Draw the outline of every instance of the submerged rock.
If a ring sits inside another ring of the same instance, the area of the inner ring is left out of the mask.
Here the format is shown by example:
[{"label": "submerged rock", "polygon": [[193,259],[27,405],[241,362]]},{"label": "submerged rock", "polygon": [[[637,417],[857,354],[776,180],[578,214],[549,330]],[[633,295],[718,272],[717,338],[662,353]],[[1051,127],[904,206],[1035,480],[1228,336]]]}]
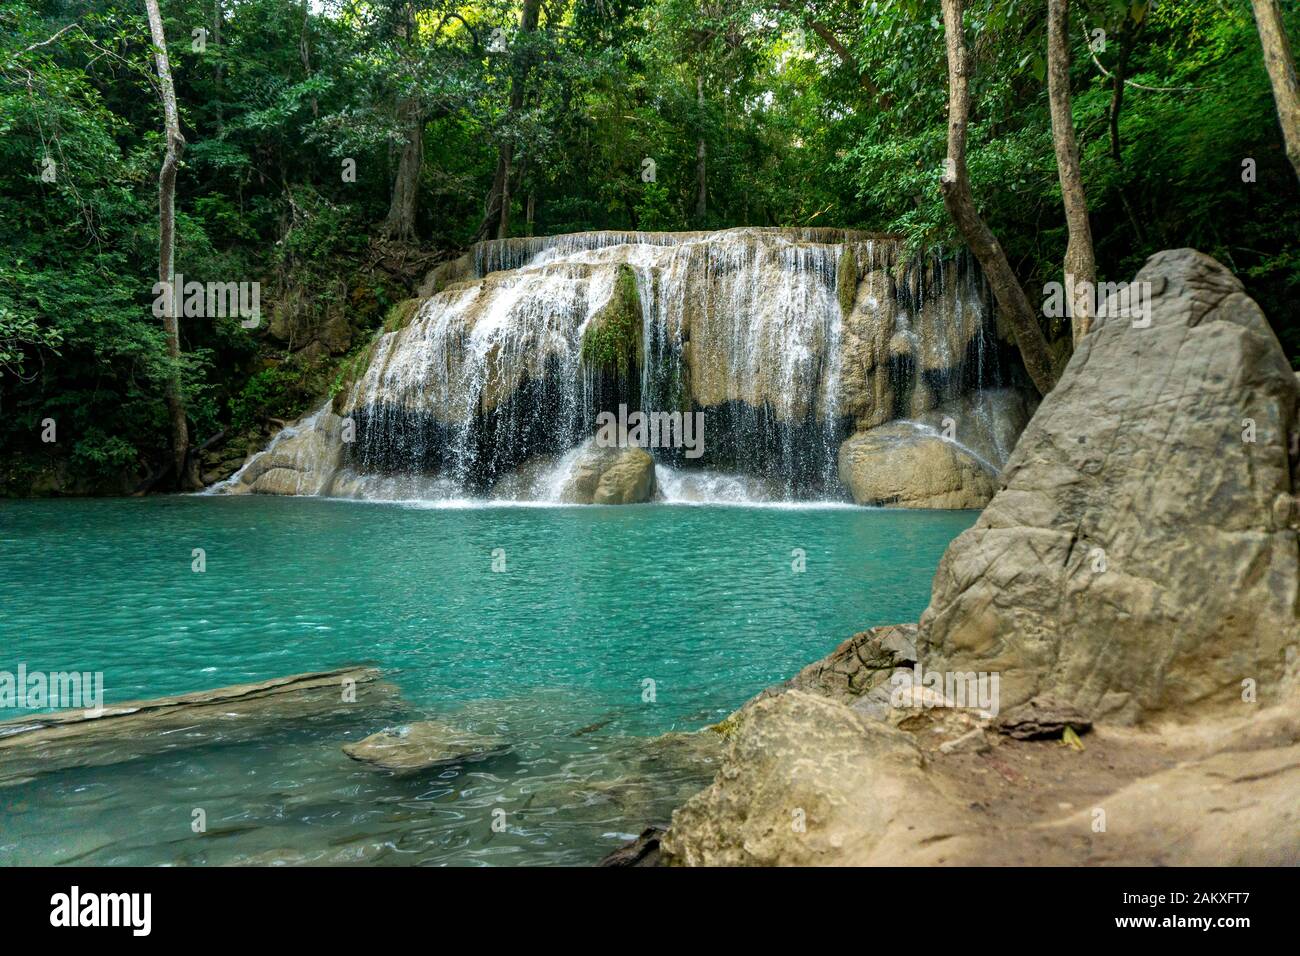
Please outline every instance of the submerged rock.
[{"label": "submerged rock", "polygon": [[397,772],[412,772],[469,760],[481,759],[509,750],[509,743],[502,737],[478,734],[437,721],[420,721],[375,733],[357,742],[343,745],[342,751],[353,759],[382,770]]},{"label": "submerged rock", "polygon": [[955,509],[982,508],[994,494],[995,480],[989,469],[970,453],[931,430],[909,422],[897,422],[856,433],[841,445],[839,455],[839,476],[857,504],[892,507]]},{"label": "submerged rock", "polygon": [[158,753],[194,747],[256,739],[274,729],[294,722],[383,713],[396,705],[397,689],[379,680],[380,671],[364,666],[327,671],[303,673],[262,681],[145,700],[105,705],[100,712],[75,710],[40,714],[0,722],[0,787],[46,773],[73,767],[111,765]]}]

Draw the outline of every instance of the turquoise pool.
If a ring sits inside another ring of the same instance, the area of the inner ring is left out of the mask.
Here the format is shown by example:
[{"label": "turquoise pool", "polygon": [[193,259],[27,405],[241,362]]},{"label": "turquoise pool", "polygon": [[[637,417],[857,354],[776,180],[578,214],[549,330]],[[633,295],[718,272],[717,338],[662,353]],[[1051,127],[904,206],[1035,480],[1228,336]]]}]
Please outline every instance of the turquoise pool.
[{"label": "turquoise pool", "polygon": [[[501,757],[397,779],[344,758],[339,744],[382,728],[383,722],[280,727],[253,742],[217,743],[113,766],[64,770],[0,789],[0,864],[57,862],[159,864],[268,863],[589,864],[708,781],[711,763],[664,753],[646,738],[716,722],[762,687],[788,676],[863,626],[916,619],[928,600],[932,573],[948,541],[973,523],[976,513],[890,511],[831,506],[732,507],[647,505],[616,508],[430,506],[253,497],[157,497],[122,500],[0,502],[0,670],[101,671],[107,702],[171,694],[362,662],[381,666],[412,716],[438,716],[507,736],[515,747]],[[201,805],[209,823],[205,834],[191,832],[190,814]],[[490,826],[494,809],[504,809],[505,830]],[[206,571],[194,572],[194,549],[203,549]]]}]

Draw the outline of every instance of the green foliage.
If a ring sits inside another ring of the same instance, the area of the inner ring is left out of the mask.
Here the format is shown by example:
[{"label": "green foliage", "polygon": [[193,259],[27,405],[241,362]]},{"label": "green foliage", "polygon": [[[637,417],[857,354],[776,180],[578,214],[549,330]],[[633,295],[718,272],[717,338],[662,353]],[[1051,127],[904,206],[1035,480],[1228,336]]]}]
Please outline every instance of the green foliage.
[{"label": "green foliage", "polygon": [[231,426],[238,433],[256,426],[266,415],[279,416],[286,414],[288,391],[292,387],[294,378],[288,370],[279,365],[262,370],[249,378],[238,395],[231,400]]},{"label": "green foliage", "polygon": [[382,328],[386,332],[394,332],[404,328],[408,325],[416,313],[422,300],[414,298],[403,300],[390,306],[384,317]]},{"label": "green foliage", "polygon": [[629,266],[620,265],[614,288],[609,302],[589,323],[582,342],[582,361],[587,367],[613,374],[627,380],[640,367],[643,338],[642,316],[635,274]]},{"label": "green foliage", "polygon": [[642,187],[640,200],[634,210],[638,228],[647,231],[678,231],[687,229],[686,219],[680,208],[674,205],[668,190],[656,182],[645,182]]},{"label": "green foliage", "polygon": [[[946,141],[947,80],[942,27],[934,0],[815,0],[796,5],[762,0],[564,0],[543,6],[537,32],[519,32],[519,0],[489,0],[466,7],[384,0],[316,6],[272,0],[164,0],[163,9],[187,146],[178,176],[177,268],[192,280],[261,281],[264,311],[305,327],[344,313],[354,335],[347,359],[287,357],[306,342],[242,328],[236,319],[182,319],[180,371],[195,441],[296,414],[354,378],[383,310],[410,293],[398,280],[359,278],[391,200],[397,157],[410,135],[423,134],[416,229],[427,247],[460,248],[477,232],[503,143],[512,147],[512,234],[618,229],[674,230],[756,224],[849,226],[898,233],[916,247],[956,242],[937,187]],[[6,456],[60,455],[76,476],[105,481],[155,472],[167,455],[166,383],[175,371],[151,306],[157,266],[157,179],[162,152],[161,115],[143,10],[121,0],[11,0],[0,7],[0,442]],[[1286,158],[1248,4],[1083,0],[1072,5],[1074,110],[1101,277],[1127,279],[1153,251],[1192,244],[1229,264],[1262,304],[1293,360],[1300,362],[1300,190]],[[1066,239],[1044,84],[1045,4],[1040,0],[968,0],[966,35],[975,57],[969,163],[976,200],[1031,293],[1059,275]],[[594,330],[584,356],[601,367],[632,368],[630,317],[621,313]],[[1113,75],[1124,56],[1129,76],[1112,148]],[[60,445],[41,446],[40,421],[58,420]],[[697,210],[700,147],[707,185],[703,215]],[[1293,43],[1300,39],[1300,11],[1286,6]],[[197,25],[209,29],[205,50],[190,44]],[[1257,182],[1242,181],[1245,158],[1257,162]],[[1092,31],[1105,30],[1106,49],[1089,49]],[[616,304],[636,293],[621,276]]]}]

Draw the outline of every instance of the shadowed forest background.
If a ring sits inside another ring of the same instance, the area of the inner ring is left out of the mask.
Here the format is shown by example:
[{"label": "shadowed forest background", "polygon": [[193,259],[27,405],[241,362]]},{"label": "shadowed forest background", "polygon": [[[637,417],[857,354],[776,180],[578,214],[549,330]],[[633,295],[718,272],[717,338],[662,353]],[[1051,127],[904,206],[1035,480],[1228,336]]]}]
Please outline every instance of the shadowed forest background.
[{"label": "shadowed forest background", "polygon": [[[180,319],[181,358],[169,359],[162,325],[150,309],[158,264],[158,175],[165,147],[163,113],[143,2],[5,2],[0,7],[0,487],[7,494],[129,492],[155,486],[169,456],[166,384],[179,371],[193,444],[201,454],[241,456],[342,381],[390,310],[412,295],[429,267],[480,239],[604,229],[679,230],[754,225],[838,226],[901,234],[914,248],[959,242],[939,188],[947,136],[948,73],[939,0],[738,0],[578,0],[454,3],[257,0],[161,0],[184,147],[176,183],[176,270],[192,281],[262,282],[262,325],[246,330],[237,319]],[[1300,361],[1300,189],[1286,151],[1248,0],[1088,0],[1071,4],[1071,90],[1099,278],[1125,282],[1153,251],[1191,245],[1229,265],[1265,309],[1294,364]],[[970,0],[964,27],[973,62],[969,166],[975,199],[1036,307],[1044,284],[1059,281],[1067,234],[1048,108],[1046,0]],[[1056,352],[1069,347],[1068,321],[1041,319]],[[1300,33],[1300,9],[1281,4],[1292,40]],[[57,420],[59,442],[41,442],[42,421]]]}]

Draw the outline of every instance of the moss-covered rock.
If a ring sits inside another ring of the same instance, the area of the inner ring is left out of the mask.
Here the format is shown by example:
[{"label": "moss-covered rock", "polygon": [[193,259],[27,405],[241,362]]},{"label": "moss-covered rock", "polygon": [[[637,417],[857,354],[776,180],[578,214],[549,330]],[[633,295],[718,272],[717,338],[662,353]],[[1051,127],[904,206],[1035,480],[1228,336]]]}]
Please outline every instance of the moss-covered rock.
[{"label": "moss-covered rock", "polygon": [[333,399],[333,410],[335,414],[343,415],[354,385],[366,372],[372,359],[379,336],[377,335],[364,347],[359,349],[351,355],[341,360],[336,377],[329,388]]},{"label": "moss-covered rock", "polygon": [[836,275],[837,293],[842,315],[846,318],[852,313],[856,298],[858,279],[858,269],[856,256],[852,246],[846,244],[842,249],[838,262]]},{"label": "moss-covered rock", "polygon": [[419,298],[409,298],[396,303],[387,310],[383,323],[383,331],[389,333],[398,331],[408,326],[416,314],[423,300]]},{"label": "moss-covered rock", "polygon": [[629,265],[619,265],[613,293],[609,301],[600,312],[591,319],[583,336],[582,349],[582,363],[590,368],[628,378],[640,368],[643,357],[643,335],[641,306],[635,274]]}]

